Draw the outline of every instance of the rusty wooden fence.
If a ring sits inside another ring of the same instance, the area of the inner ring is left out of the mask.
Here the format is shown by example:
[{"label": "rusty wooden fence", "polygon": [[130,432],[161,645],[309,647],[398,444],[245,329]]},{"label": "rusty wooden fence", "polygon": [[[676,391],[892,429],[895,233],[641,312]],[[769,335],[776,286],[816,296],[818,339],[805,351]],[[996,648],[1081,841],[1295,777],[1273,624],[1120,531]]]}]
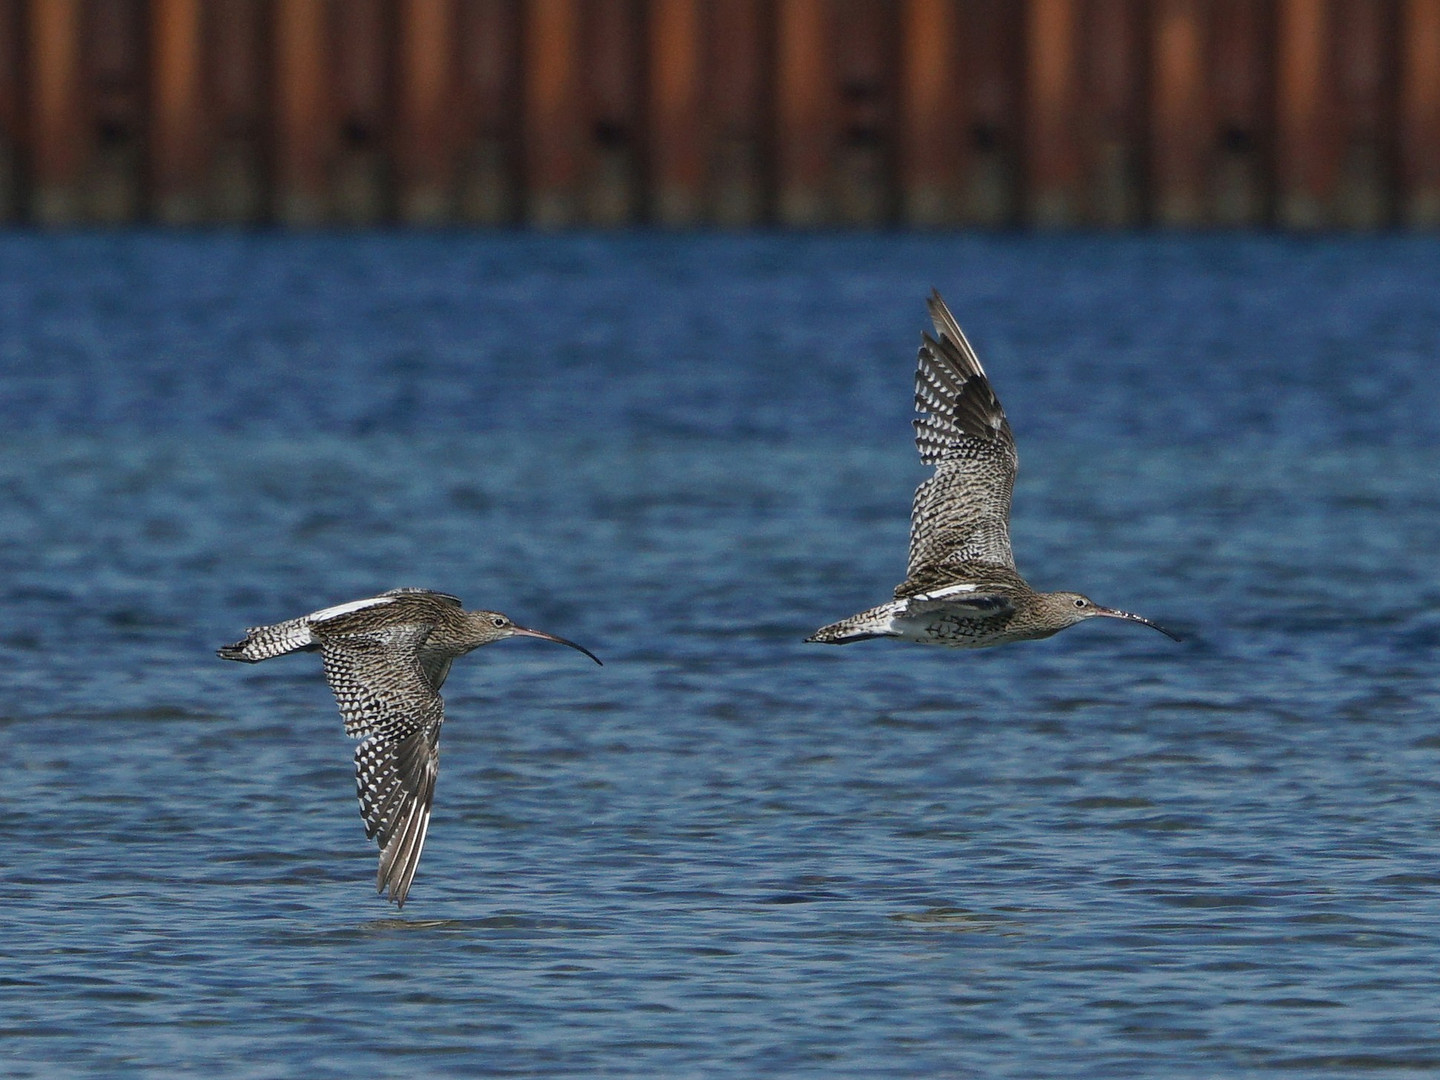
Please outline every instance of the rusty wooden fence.
[{"label": "rusty wooden fence", "polygon": [[1440,0],[0,0],[0,221],[31,223],[215,222],[731,226],[1165,226],[1434,227],[1440,224]]}]

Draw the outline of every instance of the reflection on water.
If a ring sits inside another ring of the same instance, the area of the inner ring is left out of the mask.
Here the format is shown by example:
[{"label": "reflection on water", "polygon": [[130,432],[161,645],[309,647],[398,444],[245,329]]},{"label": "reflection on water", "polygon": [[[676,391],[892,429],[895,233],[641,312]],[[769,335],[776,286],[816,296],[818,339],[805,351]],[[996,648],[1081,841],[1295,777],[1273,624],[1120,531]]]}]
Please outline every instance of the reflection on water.
[{"label": "reflection on water", "polygon": [[[207,1071],[218,1076],[493,1075],[1244,1075],[1277,1069],[1333,1077],[1435,1071],[1437,794],[1440,499],[1437,249],[1418,240],[327,236],[148,236],[0,237],[0,591],[4,945],[0,1022],[14,1076]],[[902,576],[909,493],[922,474],[907,440],[911,364],[929,286],[940,287],[979,348],[1016,429],[1022,462],[1014,524],[1017,560],[1038,587],[1074,588],[1174,627],[1186,643],[1100,619],[1046,642],[974,654],[873,643],[827,650],[800,643],[815,626],[874,602]],[[373,895],[374,855],[354,808],[350,750],[313,655],[242,669],[212,655],[245,628],[405,583],[434,586],[593,646],[606,665],[513,641],[476,652],[451,674],[434,828],[403,917]]]}]

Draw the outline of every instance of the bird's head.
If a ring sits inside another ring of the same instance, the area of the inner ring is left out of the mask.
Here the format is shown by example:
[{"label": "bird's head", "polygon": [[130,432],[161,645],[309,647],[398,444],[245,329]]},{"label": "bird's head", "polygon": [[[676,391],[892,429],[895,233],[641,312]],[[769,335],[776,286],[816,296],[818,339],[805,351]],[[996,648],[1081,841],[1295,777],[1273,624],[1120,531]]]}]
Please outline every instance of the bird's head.
[{"label": "bird's head", "polygon": [[572,641],[540,631],[520,626],[503,613],[482,610],[468,613],[472,625],[483,639],[480,644],[486,644],[516,636],[532,637],[564,645],[583,653],[600,665],[599,659],[587,649]]},{"label": "bird's head", "polygon": [[1070,592],[1045,593],[1046,613],[1056,622],[1068,626],[1093,617],[1105,617],[1121,619],[1139,623],[1150,627],[1178,642],[1182,638],[1153,621],[1129,612],[1100,606],[1082,594]]}]

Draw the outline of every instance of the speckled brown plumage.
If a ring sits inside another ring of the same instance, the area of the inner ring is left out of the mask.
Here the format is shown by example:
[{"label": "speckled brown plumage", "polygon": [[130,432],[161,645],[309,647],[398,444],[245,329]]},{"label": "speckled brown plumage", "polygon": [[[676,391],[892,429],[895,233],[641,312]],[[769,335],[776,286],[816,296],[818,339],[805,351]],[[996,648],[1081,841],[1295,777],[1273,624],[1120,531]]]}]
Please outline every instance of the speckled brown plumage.
[{"label": "speckled brown plumage", "polygon": [[325,675],[337,701],[348,735],[361,740],[355,754],[358,798],[367,833],[381,848],[376,888],[402,907],[410,889],[428,830],[438,767],[438,741],[445,708],[439,693],[454,659],[480,646],[512,636],[531,636],[564,644],[597,658],[574,642],[515,625],[508,617],[493,611],[464,611],[459,598],[430,590],[405,588],[321,610],[297,619],[249,629],[246,639],[218,650],[222,658],[252,663],[294,651],[321,651]]},{"label": "speckled brown plumage", "polygon": [[1133,613],[1100,607],[1079,593],[1036,593],[1015,569],[1009,533],[1009,516],[1018,460],[1010,425],[976,354],[937,292],[927,300],[936,334],[923,333],[916,376],[916,443],[922,460],[936,471],[917,488],[913,504],[907,577],[895,590],[893,600],[817,630],[807,641],[838,645],[882,636],[953,647],[982,647],[1046,637],[1087,618],[1105,616],[1144,623],[1174,638],[1174,634]]},{"label": "speckled brown plumage", "polygon": [[923,334],[918,356],[915,403],[920,416],[914,422],[917,446],[923,463],[935,466],[935,473],[917,488],[912,510],[907,580],[895,590],[897,599],[955,582],[957,568],[971,565],[1015,570],[1009,535],[1009,515],[1018,459],[1009,423],[972,347],[937,293],[928,300],[938,337]]}]

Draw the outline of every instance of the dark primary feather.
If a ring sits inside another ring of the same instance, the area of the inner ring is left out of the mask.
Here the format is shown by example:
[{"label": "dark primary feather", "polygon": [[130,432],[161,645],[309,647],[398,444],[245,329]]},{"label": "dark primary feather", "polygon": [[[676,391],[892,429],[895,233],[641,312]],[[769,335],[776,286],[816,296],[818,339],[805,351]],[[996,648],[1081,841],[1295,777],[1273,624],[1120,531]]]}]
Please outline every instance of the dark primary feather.
[{"label": "dark primary feather", "polygon": [[923,462],[935,465],[935,473],[917,489],[912,512],[907,581],[895,590],[898,598],[946,584],[970,579],[955,576],[960,564],[971,563],[1014,571],[1008,528],[1011,498],[1018,461],[1009,423],[975,353],[937,292],[928,301],[937,336],[923,335],[918,355],[916,386],[916,443]]},{"label": "dark primary feather", "polygon": [[1013,451],[1013,438],[1003,410],[974,351],[938,293],[934,292],[926,302],[935,326],[936,337],[924,332],[918,356],[916,387],[916,410],[922,415],[914,421],[921,460],[930,465],[943,460],[962,438],[1010,443]]},{"label": "dark primary feather", "polygon": [[357,791],[368,838],[375,839],[382,849],[376,882],[378,891],[388,889],[390,899],[402,906],[414,877],[428,830],[438,769],[438,741],[443,714],[438,706],[433,717],[404,737],[379,735],[363,740],[356,750]]}]

